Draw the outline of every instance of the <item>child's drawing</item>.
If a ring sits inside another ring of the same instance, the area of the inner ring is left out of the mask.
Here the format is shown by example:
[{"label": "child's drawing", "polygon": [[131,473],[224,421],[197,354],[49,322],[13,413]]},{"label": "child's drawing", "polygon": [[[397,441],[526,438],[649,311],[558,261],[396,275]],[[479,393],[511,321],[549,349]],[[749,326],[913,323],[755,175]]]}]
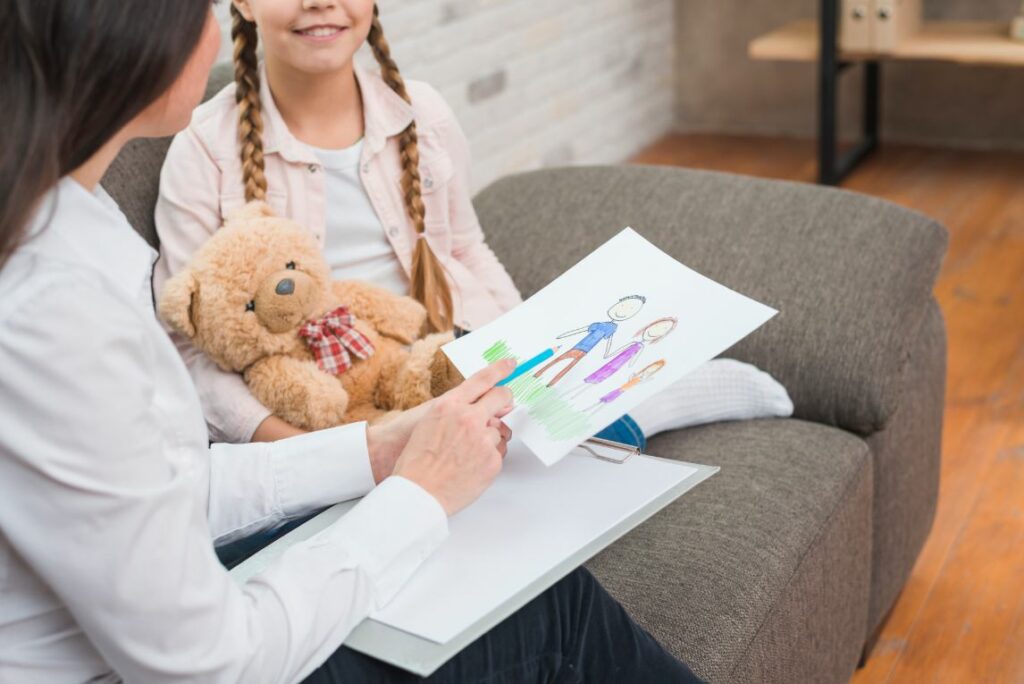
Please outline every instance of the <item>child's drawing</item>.
[{"label": "child's drawing", "polygon": [[[714,357],[770,318],[776,312],[696,273],[627,228],[505,315],[444,346],[446,353],[465,376],[501,358],[513,358],[519,365],[503,383],[510,390],[516,408],[502,420],[544,463],[554,463],[579,443],[710,358]],[[677,330],[685,325],[685,335]]]},{"label": "child's drawing", "polygon": [[627,382],[603,396],[594,404],[585,410],[588,413],[595,413],[600,409],[616,400],[628,390],[646,381],[662,369],[667,363],[663,358],[650,364],[639,371],[633,374]]},{"label": "child's drawing", "polygon": [[[609,349],[603,358],[614,357],[585,378],[581,387],[561,397],[551,386],[539,379],[539,374],[527,374],[534,368],[554,356],[559,347],[550,348],[519,364],[513,373],[500,383],[509,387],[517,404],[527,408],[531,416],[540,424],[551,439],[563,439],[592,430],[588,417],[626,391],[651,377],[665,365],[664,360],[653,363],[633,375],[625,384],[602,397],[597,403],[582,411],[573,400],[587,389],[602,383],[624,367],[633,367],[647,345],[653,345],[670,334],[678,324],[675,317],[662,317],[637,330],[633,341],[613,351]],[[483,359],[489,363],[505,358],[516,358],[508,344],[502,339],[483,351]]]},{"label": "child's drawing", "polygon": [[606,340],[605,358],[609,357],[614,335],[620,322],[635,316],[646,302],[646,298],[639,295],[630,295],[620,299],[607,310],[609,320],[596,322],[589,325],[562,333],[555,339],[562,339],[585,333],[587,334],[569,350],[554,359],[535,373],[534,377],[539,378],[548,370],[557,364],[568,361],[567,365],[562,368],[548,384],[551,388],[602,341]]},{"label": "child's drawing", "polygon": [[640,329],[634,336],[634,340],[613,352],[605,355],[605,359],[614,354],[614,358],[586,377],[582,386],[569,393],[566,398],[578,396],[590,386],[598,385],[611,377],[625,365],[630,368],[635,364],[646,347],[655,344],[670,334],[676,327],[678,323],[677,319],[673,317],[663,317],[652,322]]}]

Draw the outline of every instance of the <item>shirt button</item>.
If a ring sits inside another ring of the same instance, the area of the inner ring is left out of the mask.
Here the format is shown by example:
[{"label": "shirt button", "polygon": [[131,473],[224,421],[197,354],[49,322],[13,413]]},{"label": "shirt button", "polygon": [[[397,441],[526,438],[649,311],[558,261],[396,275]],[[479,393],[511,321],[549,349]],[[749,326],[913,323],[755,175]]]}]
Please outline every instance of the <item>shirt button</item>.
[{"label": "shirt button", "polygon": [[391,225],[388,229],[388,233],[393,237],[397,236],[398,232],[398,227],[395,225]]},{"label": "shirt button", "polygon": [[433,185],[431,177],[427,177],[424,181],[424,187],[429,189]]},{"label": "shirt button", "polygon": [[316,173],[318,169],[317,165],[313,164],[309,164],[308,169],[310,173]]},{"label": "shirt button", "polygon": [[368,172],[369,168],[369,164],[367,163],[363,163],[361,168],[364,173]]}]

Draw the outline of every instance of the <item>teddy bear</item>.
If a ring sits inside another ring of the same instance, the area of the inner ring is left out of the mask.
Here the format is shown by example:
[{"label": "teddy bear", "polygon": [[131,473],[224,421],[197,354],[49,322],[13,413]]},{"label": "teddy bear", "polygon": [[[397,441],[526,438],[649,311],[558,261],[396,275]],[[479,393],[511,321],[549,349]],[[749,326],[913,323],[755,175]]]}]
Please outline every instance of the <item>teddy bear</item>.
[{"label": "teddy bear", "polygon": [[186,336],[223,370],[240,373],[254,396],[278,417],[301,429],[316,430],[356,421],[379,422],[442,393],[462,380],[439,347],[453,338],[450,332],[421,335],[426,319],[426,309],[417,301],[362,282],[332,280],[316,239],[308,230],[274,213],[266,203],[252,202],[239,209],[197,252],[188,266],[166,282],[157,305],[161,319],[172,329]]}]

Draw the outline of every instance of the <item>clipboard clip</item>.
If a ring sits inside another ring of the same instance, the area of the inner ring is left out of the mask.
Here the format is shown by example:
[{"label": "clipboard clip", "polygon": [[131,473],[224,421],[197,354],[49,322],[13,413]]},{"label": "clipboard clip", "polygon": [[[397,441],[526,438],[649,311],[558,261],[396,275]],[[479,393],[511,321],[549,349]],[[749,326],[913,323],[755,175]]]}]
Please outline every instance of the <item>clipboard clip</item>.
[{"label": "clipboard clip", "polygon": [[640,454],[640,450],[638,447],[596,437],[591,437],[578,446],[587,452],[592,456],[600,460],[621,465],[627,461],[632,456]]}]

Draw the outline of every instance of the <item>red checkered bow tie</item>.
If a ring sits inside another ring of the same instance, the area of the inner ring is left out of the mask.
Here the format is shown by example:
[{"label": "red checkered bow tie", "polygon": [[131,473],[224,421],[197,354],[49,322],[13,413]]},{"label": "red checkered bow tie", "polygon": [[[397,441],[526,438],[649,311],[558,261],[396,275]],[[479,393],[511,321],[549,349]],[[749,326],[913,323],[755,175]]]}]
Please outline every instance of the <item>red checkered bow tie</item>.
[{"label": "red checkered bow tie", "polygon": [[321,318],[308,321],[299,330],[299,336],[304,339],[315,357],[318,365],[322,370],[333,375],[338,375],[348,370],[353,364],[349,351],[360,359],[368,359],[374,352],[373,345],[364,335],[354,328],[355,317],[343,306],[331,311]]}]

